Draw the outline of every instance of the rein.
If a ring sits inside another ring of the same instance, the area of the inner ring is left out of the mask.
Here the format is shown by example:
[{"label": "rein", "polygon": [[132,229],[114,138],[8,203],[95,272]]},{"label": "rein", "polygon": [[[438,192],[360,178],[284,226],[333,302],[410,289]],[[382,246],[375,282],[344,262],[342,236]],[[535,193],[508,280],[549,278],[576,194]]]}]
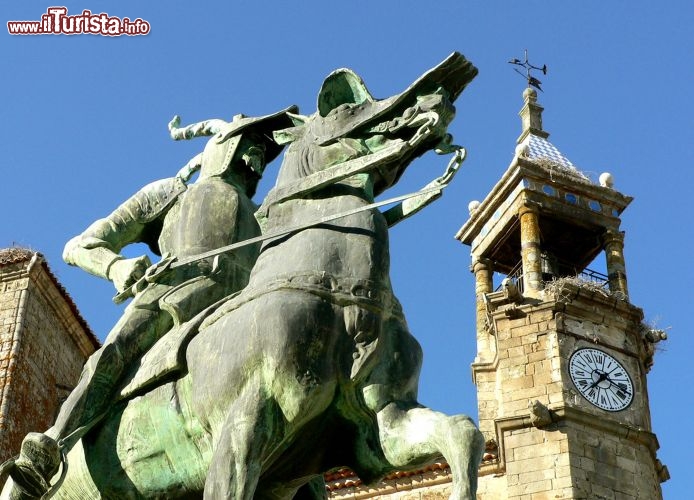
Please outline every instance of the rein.
[{"label": "rein", "polygon": [[418,191],[377,202],[372,203],[367,205],[335,214],[329,215],[313,221],[286,228],[248,239],[193,256],[176,260],[169,267],[173,269],[178,268],[200,260],[212,257],[238,249],[243,247],[272,239],[319,225],[338,219],[350,216],[358,213],[405,200],[411,198],[435,192],[439,192],[443,190],[443,186],[436,186],[423,189]]}]

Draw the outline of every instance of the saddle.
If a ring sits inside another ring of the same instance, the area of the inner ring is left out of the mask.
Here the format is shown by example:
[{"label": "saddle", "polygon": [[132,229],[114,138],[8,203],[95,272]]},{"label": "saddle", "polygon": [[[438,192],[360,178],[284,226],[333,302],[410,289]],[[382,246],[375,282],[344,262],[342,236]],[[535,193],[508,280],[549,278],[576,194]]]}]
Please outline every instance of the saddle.
[{"label": "saddle", "polygon": [[[187,372],[186,357],[186,348],[194,336],[204,327],[210,326],[222,317],[244,304],[265,294],[280,290],[298,290],[319,296],[341,306],[355,306],[379,315],[384,314],[402,318],[401,306],[388,287],[384,289],[367,280],[352,280],[343,277],[339,279],[323,273],[307,273],[303,274],[281,276],[259,288],[244,290],[223,298],[209,306],[187,321],[179,321],[179,312],[175,305],[179,302],[162,297],[159,304],[162,309],[169,310],[176,321],[174,327],[155,343],[149,351],[141,357],[132,377],[128,378],[118,393],[117,401],[123,401],[183,376]],[[376,348],[377,339],[354,339],[359,348],[354,360],[352,377],[364,370],[362,366]]]},{"label": "saddle", "polygon": [[[183,376],[187,372],[186,355],[186,349],[190,341],[200,330],[200,325],[220,307],[236,297],[241,292],[237,292],[214,303],[201,311],[192,318],[184,322],[175,321],[174,327],[155,343],[152,348],[140,358],[138,366],[133,370],[134,374],[128,378],[118,393],[116,401],[128,400],[135,396]],[[159,303],[163,309],[167,309],[167,303],[163,300]],[[175,311],[171,311],[175,318]]]}]

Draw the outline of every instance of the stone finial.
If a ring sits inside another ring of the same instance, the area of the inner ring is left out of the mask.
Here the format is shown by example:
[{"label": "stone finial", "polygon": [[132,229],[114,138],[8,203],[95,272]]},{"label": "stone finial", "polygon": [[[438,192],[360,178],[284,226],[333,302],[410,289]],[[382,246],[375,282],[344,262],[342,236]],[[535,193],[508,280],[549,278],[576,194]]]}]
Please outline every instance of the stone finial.
[{"label": "stone finial", "polygon": [[614,179],[612,174],[608,172],[603,172],[599,177],[599,181],[600,185],[604,187],[613,188],[614,184]]},{"label": "stone finial", "polygon": [[477,211],[481,203],[477,200],[472,200],[468,205],[468,209],[470,217],[471,216]]},{"label": "stone finial", "polygon": [[523,93],[524,105],[519,114],[522,124],[522,132],[516,143],[520,144],[529,134],[531,134],[547,139],[550,133],[545,132],[542,127],[542,113],[544,108],[537,103],[537,91],[531,88],[526,88]]},{"label": "stone finial", "polygon": [[536,102],[537,100],[537,94],[536,90],[533,89],[529,87],[525,89],[523,93],[523,97],[525,101],[529,101]]}]

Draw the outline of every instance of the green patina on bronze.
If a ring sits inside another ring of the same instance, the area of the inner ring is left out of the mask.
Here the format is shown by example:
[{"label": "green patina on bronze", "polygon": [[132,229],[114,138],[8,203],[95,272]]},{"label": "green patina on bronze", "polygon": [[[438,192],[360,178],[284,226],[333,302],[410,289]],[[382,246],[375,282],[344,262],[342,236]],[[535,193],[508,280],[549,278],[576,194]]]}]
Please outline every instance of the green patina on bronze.
[{"label": "green patina on bronze", "polygon": [[[206,148],[175,177],[151,184],[68,244],[65,260],[115,282],[120,298],[135,296],[101,350],[88,361],[81,381],[47,435],[57,439],[68,454],[69,468],[54,498],[132,498],[281,499],[326,497],[321,473],[336,467],[350,466],[367,484],[394,470],[420,467],[443,454],[454,475],[452,499],[471,499],[475,497],[477,469],[483,449],[482,436],[467,416],[447,416],[420,405],[416,399],[422,348],[411,334],[390,283],[388,228],[437,199],[464,159],[445,130],[454,116],[453,102],[478,71],[456,52],[400,94],[384,100],[374,99],[356,73],[343,69],[328,75],[319,92],[317,112],[305,117],[292,108],[258,120],[237,116],[233,122],[209,121],[180,129],[176,119],[169,125],[174,139],[212,135]],[[433,148],[442,153],[458,151],[444,174],[428,185],[426,190],[383,213],[373,206],[374,198],[395,184],[414,159]],[[261,234],[251,197],[264,166],[288,143],[276,184],[256,214],[268,239],[201,259],[195,257]],[[146,257],[125,260],[119,253],[123,245],[144,241],[164,257],[153,266]],[[18,468],[31,475],[31,460],[20,456]],[[44,437],[37,435],[28,438],[27,451]],[[193,171],[202,170],[196,183],[187,184]],[[344,212],[327,223],[316,222]],[[285,235],[283,228],[298,228]]]}]

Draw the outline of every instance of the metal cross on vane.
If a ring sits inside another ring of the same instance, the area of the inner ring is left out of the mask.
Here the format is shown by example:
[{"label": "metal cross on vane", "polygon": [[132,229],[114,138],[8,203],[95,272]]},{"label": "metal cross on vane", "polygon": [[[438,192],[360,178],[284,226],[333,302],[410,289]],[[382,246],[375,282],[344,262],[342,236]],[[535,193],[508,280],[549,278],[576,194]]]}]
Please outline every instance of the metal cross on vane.
[{"label": "metal cross on vane", "polygon": [[541,81],[531,75],[531,70],[537,70],[541,71],[545,76],[547,73],[547,68],[546,64],[541,67],[534,66],[529,63],[528,56],[528,52],[526,48],[525,53],[525,60],[521,61],[515,58],[507,62],[515,65],[520,66],[526,69],[526,74],[525,74],[517,68],[514,68],[514,70],[526,79],[529,85],[534,87],[541,91]]}]

